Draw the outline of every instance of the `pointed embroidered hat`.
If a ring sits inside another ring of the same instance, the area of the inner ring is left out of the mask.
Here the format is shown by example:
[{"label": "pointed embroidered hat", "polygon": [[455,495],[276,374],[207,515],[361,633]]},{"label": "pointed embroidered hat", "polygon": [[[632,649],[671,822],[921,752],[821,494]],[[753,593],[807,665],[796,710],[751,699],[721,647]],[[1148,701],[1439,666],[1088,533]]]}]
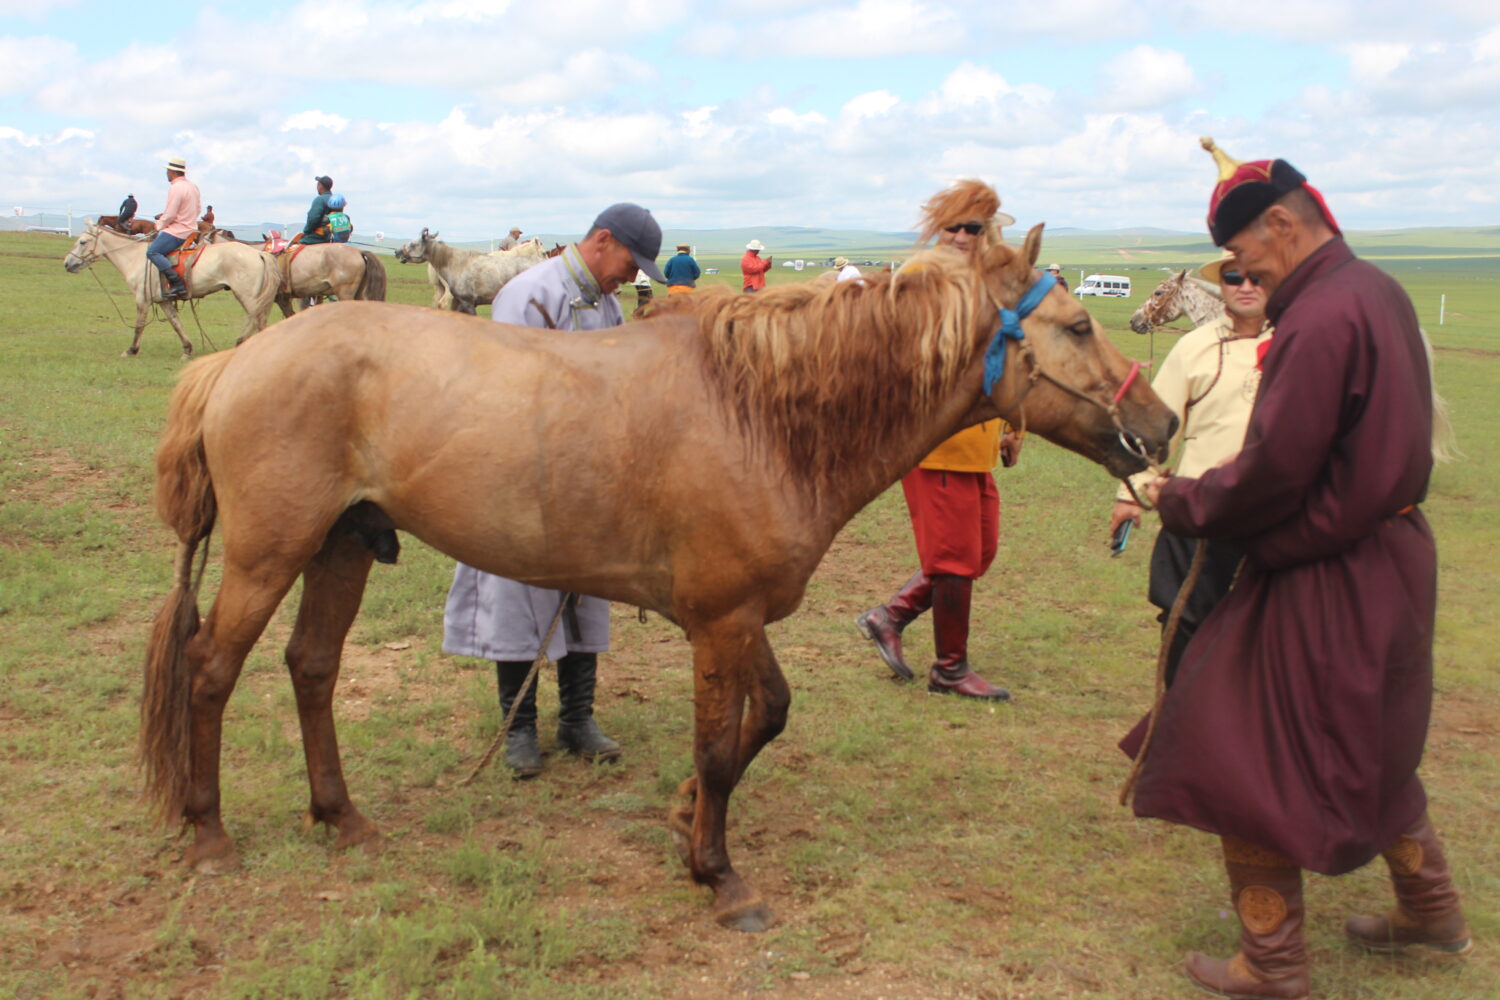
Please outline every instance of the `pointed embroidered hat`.
[{"label": "pointed embroidered hat", "polygon": [[1281,159],[1241,162],[1230,157],[1209,137],[1202,137],[1199,144],[1214,157],[1218,168],[1218,181],[1211,196],[1207,222],[1210,234],[1215,244],[1221,247],[1281,197],[1299,188],[1304,188],[1313,199],[1329,227],[1338,235],[1341,231],[1320,193],[1308,183],[1306,177],[1288,162]]}]

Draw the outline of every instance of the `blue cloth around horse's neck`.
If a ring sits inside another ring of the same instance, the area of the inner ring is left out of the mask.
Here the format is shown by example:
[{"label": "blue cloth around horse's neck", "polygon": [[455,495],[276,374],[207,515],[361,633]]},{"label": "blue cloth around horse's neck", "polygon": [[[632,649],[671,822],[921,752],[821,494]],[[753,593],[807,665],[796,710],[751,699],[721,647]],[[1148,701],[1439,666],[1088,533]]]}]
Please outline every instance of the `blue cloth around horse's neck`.
[{"label": "blue cloth around horse's neck", "polygon": [[1001,325],[994,335],[986,351],[984,362],[983,392],[988,396],[1004,374],[1007,339],[1019,341],[1025,336],[1020,324],[1040,303],[1045,296],[1056,284],[1056,278],[1048,272],[1042,272],[1036,281],[1022,297],[1014,309],[1000,308]]}]

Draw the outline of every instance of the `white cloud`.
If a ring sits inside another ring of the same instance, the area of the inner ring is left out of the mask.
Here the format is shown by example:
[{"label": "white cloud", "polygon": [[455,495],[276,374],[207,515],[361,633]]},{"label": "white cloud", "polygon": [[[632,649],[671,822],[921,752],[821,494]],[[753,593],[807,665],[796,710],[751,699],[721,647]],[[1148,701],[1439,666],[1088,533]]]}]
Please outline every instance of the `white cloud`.
[{"label": "white cloud", "polygon": [[800,114],[788,108],[780,107],[773,109],[767,113],[767,119],[771,124],[785,126],[794,130],[812,128],[827,124],[828,119],[820,113],[813,111]]},{"label": "white cloud", "polygon": [[0,37],[0,97],[16,94],[24,94],[35,87],[36,82],[56,73],[69,71],[77,62],[76,48],[72,43],[48,36],[28,37]]},{"label": "white cloud", "polygon": [[1142,110],[1154,108],[1191,95],[1199,88],[1197,78],[1185,55],[1178,51],[1142,44],[1114,56],[1104,64],[1100,71],[1099,100],[1102,106],[1117,110]]},{"label": "white cloud", "polygon": [[915,0],[859,0],[855,4],[822,7],[787,18],[770,20],[760,27],[744,29],[742,44],[746,51],[792,56],[869,58],[896,55],[951,51],[961,48],[966,40],[965,26],[951,6]]},{"label": "white cloud", "polygon": [[349,120],[339,115],[326,113],[318,110],[309,110],[288,116],[280,127],[282,131],[319,129],[326,128],[336,133],[344,130],[349,125]]}]

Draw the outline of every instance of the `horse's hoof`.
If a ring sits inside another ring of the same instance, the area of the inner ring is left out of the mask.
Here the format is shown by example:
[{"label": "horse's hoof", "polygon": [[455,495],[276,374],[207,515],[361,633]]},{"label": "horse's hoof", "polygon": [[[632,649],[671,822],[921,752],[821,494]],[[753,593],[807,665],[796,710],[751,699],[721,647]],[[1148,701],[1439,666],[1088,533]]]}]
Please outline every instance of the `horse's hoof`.
[{"label": "horse's hoof", "polygon": [[771,927],[775,919],[771,910],[762,901],[754,900],[727,911],[716,913],[716,921],[726,928],[746,933],[763,933]]},{"label": "horse's hoof", "polygon": [[121,353],[120,357],[132,357],[138,355],[138,349],[127,349]]},{"label": "horse's hoof", "polygon": [[339,833],[334,844],[334,850],[342,850],[361,844],[367,853],[378,853],[383,847],[383,839],[376,825],[357,815],[352,819],[344,821],[339,827]]},{"label": "horse's hoof", "polygon": [[225,843],[201,848],[197,844],[189,849],[185,857],[185,862],[193,872],[203,875],[223,875],[238,870],[241,866],[240,857],[231,844]]}]

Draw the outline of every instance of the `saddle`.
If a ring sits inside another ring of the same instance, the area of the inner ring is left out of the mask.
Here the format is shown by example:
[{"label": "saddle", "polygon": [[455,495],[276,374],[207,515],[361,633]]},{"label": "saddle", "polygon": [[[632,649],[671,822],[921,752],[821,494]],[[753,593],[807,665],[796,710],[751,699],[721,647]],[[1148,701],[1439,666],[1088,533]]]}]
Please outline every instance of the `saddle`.
[{"label": "saddle", "polygon": [[[167,255],[174,271],[182,278],[184,285],[188,290],[188,298],[191,299],[192,283],[191,274],[203,252],[210,243],[201,232],[194,231],[186,238],[181,246]],[[171,287],[164,274],[161,279],[164,299],[170,295]]]},{"label": "saddle", "polygon": [[299,232],[289,241],[283,238],[281,233],[274,230],[267,234],[262,249],[276,257],[281,276],[283,289],[289,292],[291,287],[290,274],[292,264],[296,257],[307,245],[302,242],[304,234]]}]

